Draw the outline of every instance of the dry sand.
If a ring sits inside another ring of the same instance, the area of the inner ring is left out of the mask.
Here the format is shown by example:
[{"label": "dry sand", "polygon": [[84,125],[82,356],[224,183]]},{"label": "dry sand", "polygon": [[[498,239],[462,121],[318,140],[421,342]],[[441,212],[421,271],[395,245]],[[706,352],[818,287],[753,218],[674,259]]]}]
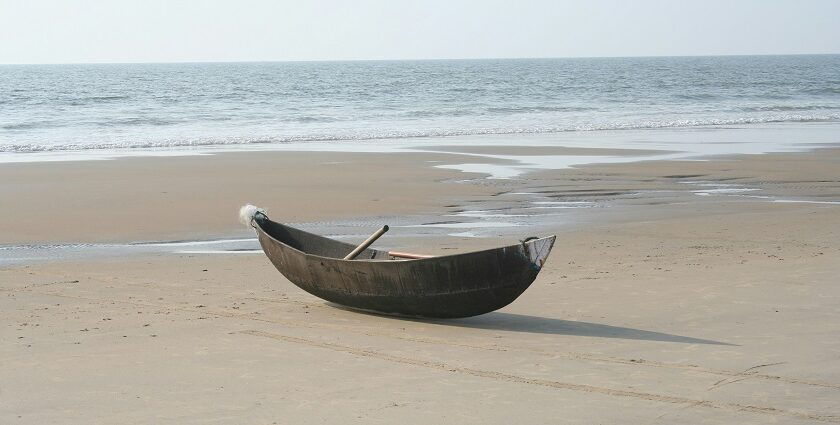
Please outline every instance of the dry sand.
[{"label": "dry sand", "polygon": [[[81,164],[0,166],[4,239],[14,241],[153,239],[191,234],[223,234],[232,228],[236,206],[246,201],[262,203],[295,219],[448,210],[473,202],[498,202],[493,195],[505,191],[538,192],[557,200],[609,200],[612,207],[590,211],[575,225],[558,226],[559,241],[540,277],[522,297],[501,311],[473,318],[449,321],[413,321],[361,314],[329,306],[289,284],[262,255],[156,255],[121,259],[38,263],[0,268],[0,424],[90,423],[501,423],[738,423],[840,423],[840,205],[815,203],[772,203],[764,199],[693,193],[697,180],[762,189],[761,194],[782,199],[840,201],[840,149],[810,153],[737,157],[704,162],[658,162],[596,166],[529,174],[518,180],[456,183],[464,174],[431,168],[426,161],[447,159],[439,155],[237,154],[190,158],[138,159]],[[416,241],[432,252],[452,239]],[[473,238],[471,245],[493,246],[499,241]]]},{"label": "dry sand", "polygon": [[186,157],[140,158],[99,161],[22,164],[0,164],[0,195],[4,200],[0,205],[2,243],[61,242],[98,242],[177,239],[226,235],[242,227],[235,221],[237,208],[249,202],[268,209],[278,220],[290,222],[310,221],[366,214],[396,214],[420,211],[434,211],[449,203],[489,192],[481,186],[438,184],[442,180],[464,177],[458,171],[431,170],[429,161],[439,161],[448,155],[328,153],[306,152],[260,152]]}]

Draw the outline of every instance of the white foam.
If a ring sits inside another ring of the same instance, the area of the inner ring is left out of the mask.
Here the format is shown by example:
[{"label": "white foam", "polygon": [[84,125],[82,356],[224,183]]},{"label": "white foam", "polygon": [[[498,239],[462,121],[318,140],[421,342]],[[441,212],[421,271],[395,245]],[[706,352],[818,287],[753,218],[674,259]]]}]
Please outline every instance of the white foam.
[{"label": "white foam", "polygon": [[465,211],[454,214],[450,214],[446,216],[453,216],[475,218],[510,218],[523,217],[527,217],[530,215],[522,214],[512,214],[496,213],[492,213],[485,211],[477,211]]},{"label": "white foam", "polygon": [[840,201],[823,201],[805,200],[783,199],[775,199],[771,202],[778,203],[800,203],[817,204],[840,205]]},{"label": "white foam", "polygon": [[[119,149],[115,148],[69,151],[37,152],[0,152],[0,162],[25,162],[99,160],[136,156],[167,156],[204,155],[227,152],[254,151],[274,151],[356,153],[441,153],[451,157],[434,167],[482,174],[493,179],[513,179],[531,171],[561,169],[596,163],[625,163],[652,160],[672,160],[695,161],[711,155],[760,154],[771,152],[793,152],[813,149],[819,146],[837,143],[836,135],[840,125],[836,123],[806,124],[764,124],[741,128],[711,127],[658,130],[607,130],[588,132],[528,133],[516,136],[491,134],[417,138],[382,138],[354,140],[267,142],[263,139],[253,142],[241,141],[231,144],[219,144]],[[485,146],[561,147],[572,148],[637,149],[655,152],[649,155],[498,155],[458,152],[445,152],[438,149],[441,145],[466,147]],[[457,160],[458,156],[487,159],[476,163]]]},{"label": "white foam", "polygon": [[453,228],[457,229],[466,228],[499,228],[520,226],[521,224],[517,223],[501,222],[483,221],[481,222],[470,222],[448,223],[437,223],[414,225],[401,226],[399,227],[414,228],[422,228],[426,227],[437,228]]},{"label": "white foam", "polygon": [[531,201],[531,206],[523,208],[529,210],[574,209],[594,208],[598,206],[595,202],[585,201]]},{"label": "white foam", "polygon": [[755,191],[759,191],[762,189],[754,188],[713,188],[715,189],[710,189],[694,190],[693,192],[699,195],[722,194],[732,194],[750,192]]},{"label": "white foam", "polygon": [[466,231],[468,232],[461,232],[451,233],[447,234],[448,236],[457,237],[478,238],[479,236],[473,232],[472,232]]},{"label": "white foam", "polygon": [[180,254],[256,254],[260,254],[264,251],[260,250],[178,250],[173,253]]},{"label": "white foam", "polygon": [[257,238],[240,238],[236,239],[221,239],[215,240],[193,241],[160,242],[140,243],[132,244],[137,246],[158,247],[178,247],[201,246],[223,244],[232,244],[246,242],[256,242]]}]

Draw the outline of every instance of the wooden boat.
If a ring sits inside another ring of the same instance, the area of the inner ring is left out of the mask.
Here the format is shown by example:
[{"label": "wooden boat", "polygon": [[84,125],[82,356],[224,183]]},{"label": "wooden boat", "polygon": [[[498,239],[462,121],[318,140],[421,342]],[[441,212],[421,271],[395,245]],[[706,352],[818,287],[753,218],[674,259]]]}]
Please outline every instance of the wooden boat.
[{"label": "wooden boat", "polygon": [[364,248],[354,260],[343,260],[356,246],[300,230],[271,220],[260,210],[254,209],[249,221],[256,230],[263,250],[274,265],[283,275],[300,288],[322,299],[350,308],[390,315],[435,318],[453,318],[474,316],[494,311],[511,303],[528,288],[538,275],[555,241],[555,236],[530,239],[514,245],[469,253],[429,257]]}]

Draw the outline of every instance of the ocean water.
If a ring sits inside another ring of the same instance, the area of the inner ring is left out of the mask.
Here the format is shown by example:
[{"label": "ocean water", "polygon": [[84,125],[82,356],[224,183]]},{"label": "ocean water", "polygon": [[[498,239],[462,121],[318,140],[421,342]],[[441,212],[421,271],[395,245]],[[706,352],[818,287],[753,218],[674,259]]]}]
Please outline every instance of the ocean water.
[{"label": "ocean water", "polygon": [[[578,133],[629,129],[694,128],[758,125],[764,123],[840,123],[840,55],[623,58],[262,63],[133,64],[71,65],[0,65],[0,151],[5,157],[41,152],[95,152],[104,150],[181,149],[214,147],[243,148],[269,144],[308,143],[353,144],[363,140],[389,141],[426,137],[484,135]],[[598,138],[589,138],[593,147],[598,147]]]}]

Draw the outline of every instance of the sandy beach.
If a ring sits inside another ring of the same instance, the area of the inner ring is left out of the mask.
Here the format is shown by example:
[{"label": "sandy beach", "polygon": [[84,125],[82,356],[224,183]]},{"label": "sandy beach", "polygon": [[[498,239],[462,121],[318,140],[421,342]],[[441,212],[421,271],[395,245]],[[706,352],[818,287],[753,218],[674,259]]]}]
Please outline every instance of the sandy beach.
[{"label": "sandy beach", "polygon": [[120,1],[0,1],[0,148],[0,425],[244,425],[314,424],[495,425],[691,425],[840,424],[840,72],[840,0],[793,2],[534,1],[498,4],[481,1],[435,2],[252,1],[248,2]]},{"label": "sandy beach", "polygon": [[[434,166],[490,161],[467,153],[528,154],[526,149],[507,146],[469,148],[439,146],[437,152],[390,153],[266,152],[60,163],[0,164],[0,230],[3,245],[193,240],[252,236],[235,221],[238,207],[248,201],[266,208],[275,220],[306,223],[330,220],[359,221],[361,235],[389,217],[418,216],[419,222],[471,210],[519,212],[528,208],[585,203],[593,208],[544,210],[538,224],[502,229],[498,237],[475,238],[443,234],[399,236],[413,227],[392,231],[400,245],[435,254],[501,245],[536,232],[558,234],[558,242],[538,280],[517,301],[500,311],[473,318],[443,321],[405,320],[353,312],[329,305],[291,285],[261,253],[193,254],[165,252],[84,259],[20,262],[0,267],[0,424],[178,423],[646,423],[840,423],[840,236],[840,148],[807,152],[717,157],[702,161],[651,161],[534,171],[506,180]],[[542,149],[533,147],[532,155],[645,155],[644,151]]]}]

